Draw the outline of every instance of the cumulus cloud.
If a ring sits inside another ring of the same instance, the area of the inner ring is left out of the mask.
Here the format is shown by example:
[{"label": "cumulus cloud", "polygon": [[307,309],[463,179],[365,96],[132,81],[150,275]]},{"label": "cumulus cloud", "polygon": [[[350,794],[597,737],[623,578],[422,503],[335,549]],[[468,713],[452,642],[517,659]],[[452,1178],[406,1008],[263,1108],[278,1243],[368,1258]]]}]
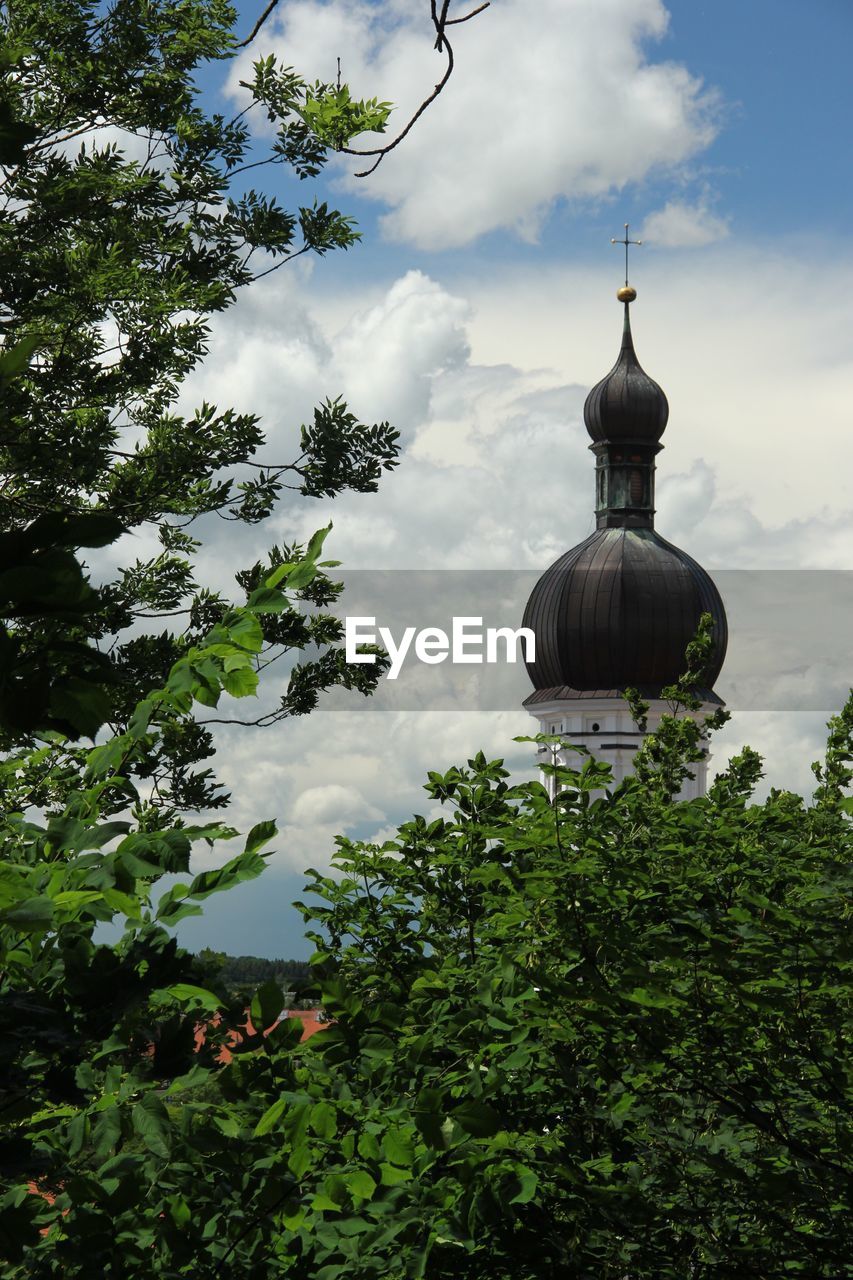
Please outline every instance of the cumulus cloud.
[{"label": "cumulus cloud", "polygon": [[[306,275],[273,276],[213,323],[210,359],[187,386],[187,404],[205,399],[263,413],[274,453],[284,457],[292,428],[322,395],[343,393],[362,417],[391,416],[404,431],[401,465],[373,495],[343,495],[332,502],[293,501],[257,531],[215,525],[205,555],[203,575],[221,583],[273,539],[301,537],[333,518],[329,552],[350,568],[543,568],[592,528],[592,460],[581,418],[586,389],[608,369],[618,349],[620,316],[598,273],[552,266],[540,272],[447,282],[414,271],[372,287],[369,297],[340,295],[317,304],[317,282]],[[845,266],[810,260],[787,266],[781,293],[779,260],[725,245],[710,249],[700,309],[681,259],[655,258],[655,290],[642,288],[633,319],[640,358],[669,394],[673,412],[659,461],[658,528],[712,569],[846,567],[853,564],[853,505],[844,476],[822,469],[823,454],[845,448],[850,356],[841,338],[850,328]],[[501,712],[379,712],[353,696],[352,710],[326,709],[267,731],[222,728],[216,769],[235,796],[232,821],[243,830],[267,815],[279,821],[275,874],[292,877],[309,865],[328,868],[338,831],[369,840],[416,812],[433,812],[422,788],[428,770],[463,762],[479,749],[508,758],[516,778],[533,775],[533,751],[511,739],[534,728],[521,706]],[[767,783],[807,790],[824,735],[825,712],[739,711],[715,742],[714,769],[746,741],[767,755]],[[786,687],[799,705],[820,706],[821,673],[799,672],[791,662],[764,706],[777,706]],[[265,679],[270,699],[277,695],[275,666]],[[810,419],[804,406],[821,406]]]},{"label": "cumulus cloud", "polygon": [[[549,269],[459,282],[451,289],[419,272],[408,273],[365,306],[342,303],[318,325],[311,367],[318,393],[341,390],[362,417],[386,411],[402,430],[405,447],[400,466],[374,495],[344,495],[333,502],[290,505],[274,519],[280,537],[301,538],[332,518],[335,554],[360,568],[540,568],[592,528],[592,463],[581,415],[586,390],[605,373],[618,349],[621,321],[612,296],[582,268]],[[849,428],[845,387],[853,376],[853,363],[839,336],[849,331],[849,296],[844,265],[787,261],[781,292],[779,258],[718,246],[701,273],[702,307],[696,306],[697,279],[676,256],[655,258],[655,283],[634,306],[634,328],[639,357],[668,393],[672,412],[658,471],[659,526],[716,568],[846,568],[853,557],[850,497],[845,469],[803,464],[803,449],[820,449],[822,457],[844,454]],[[239,312],[214,340],[223,394],[238,360],[250,396],[267,394],[275,422],[283,419],[287,406],[285,353],[278,373],[269,338],[240,337]]]},{"label": "cumulus cloud", "polygon": [[[415,812],[434,816],[438,811],[422,790],[429,770],[463,763],[479,748],[491,758],[505,758],[516,771],[525,767],[531,749],[513,742],[513,736],[529,732],[528,716],[520,707],[507,712],[374,712],[354,704],[348,711],[321,711],[259,733],[229,729],[220,734],[217,773],[234,792],[229,819],[242,831],[262,818],[276,819],[280,829],[271,866],[281,872],[302,872],[309,866],[329,870],[338,833],[381,842]],[[221,862],[221,851],[200,855],[200,866]]]},{"label": "cumulus cloud", "polygon": [[296,798],[291,813],[292,822],[299,824],[322,824],[331,823],[343,830],[359,821],[368,820],[378,821],[383,815],[352,787],[339,784],[326,784],[306,789]]},{"label": "cumulus cloud", "polygon": [[643,240],[663,248],[699,248],[723,239],[729,235],[729,225],[726,219],[713,213],[705,202],[692,203],[682,200],[673,200],[666,203],[664,207],[648,215],[639,234]]},{"label": "cumulus cloud", "polygon": [[[366,187],[348,176],[343,183],[390,207],[382,225],[389,238],[431,250],[461,246],[494,229],[508,228],[533,241],[556,200],[599,200],[655,173],[674,171],[709,145],[718,130],[719,95],[681,64],[654,58],[654,43],[666,34],[669,14],[660,0],[540,0],[532,14],[526,0],[507,0],[452,30],[458,68],[445,93],[430,106],[402,147],[389,154]],[[261,53],[274,52],[309,78],[333,79],[335,54],[341,51],[344,76],[356,94],[390,100],[398,106],[391,120],[402,122],[434,85],[440,71],[425,5],[368,4],[358,0],[295,0],[234,65],[228,87],[239,97],[239,81],[249,78],[251,61]]]}]

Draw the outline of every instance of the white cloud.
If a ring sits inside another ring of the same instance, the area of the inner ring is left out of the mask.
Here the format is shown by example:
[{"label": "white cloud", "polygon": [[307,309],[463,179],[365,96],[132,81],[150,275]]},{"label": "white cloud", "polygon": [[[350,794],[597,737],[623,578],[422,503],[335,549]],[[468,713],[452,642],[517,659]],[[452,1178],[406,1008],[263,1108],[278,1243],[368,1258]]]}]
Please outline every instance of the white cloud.
[{"label": "white cloud", "polygon": [[[422,788],[429,770],[464,763],[477,749],[525,767],[531,749],[511,741],[515,735],[529,732],[527,715],[521,708],[508,712],[379,712],[370,710],[360,701],[347,711],[316,711],[310,715],[252,735],[233,729],[221,733],[216,772],[234,792],[229,818],[242,832],[262,818],[276,819],[279,829],[272,865],[301,872],[310,865],[328,870],[338,833],[345,831],[369,840],[383,840],[414,812],[433,814],[435,807]],[[223,853],[220,848],[211,854],[199,853],[199,866],[222,862]]]},{"label": "white cloud", "polygon": [[[679,63],[650,59],[647,46],[666,35],[669,14],[660,0],[539,0],[533,13],[525,0],[506,0],[451,31],[458,66],[444,94],[432,104],[401,147],[389,154],[367,184],[348,176],[344,184],[391,207],[382,224],[389,238],[430,249],[461,246],[497,228],[508,228],[533,241],[556,200],[600,200],[654,173],[674,171],[710,144],[717,131],[718,95]],[[387,99],[397,104],[391,127],[399,127],[436,82],[443,66],[432,47],[431,29],[425,5],[365,4],[358,0],[295,0],[234,65],[228,87],[238,97],[240,80],[249,78],[251,61],[262,53],[276,52],[286,65],[294,64],[307,79],[332,79],[337,53],[342,55],[343,74],[356,95]]]},{"label": "white cloud", "polygon": [[298,796],[291,811],[291,820],[297,824],[332,824],[342,829],[360,821],[369,820],[378,821],[383,815],[352,787],[338,784],[325,784],[307,789]]},{"label": "white cloud", "polygon": [[640,233],[640,238],[644,241],[662,248],[699,248],[726,238],[730,229],[726,219],[713,213],[704,201],[693,203],[681,200],[671,200],[662,208],[647,216]]},{"label": "white cloud", "polygon": [[75,134],[51,146],[51,151],[73,161],[83,152],[89,155],[115,147],[126,162],[136,162],[141,168],[165,173],[168,169],[168,158],[164,149],[154,134],[147,134],[113,124],[102,123],[104,117],[99,117],[98,122],[82,134]]},{"label": "white cloud", "polygon": [[424,423],[429,414],[433,378],[466,367],[470,354],[465,330],[470,308],[464,300],[454,296],[419,271],[411,271],[393,284],[379,303],[356,314],[339,334],[333,346],[336,372],[364,418],[390,418],[408,431]]},{"label": "white cloud", "polygon": [[[259,531],[216,525],[206,552],[204,576],[222,583],[276,537],[300,537],[333,518],[328,552],[350,567],[541,568],[590,531],[593,460],[581,419],[585,390],[608,369],[618,347],[620,315],[596,271],[549,269],[448,285],[415,271],[371,289],[371,296],[308,305],[308,276],[271,277],[213,323],[211,358],[186,390],[188,404],[207,399],[263,412],[274,456],[288,457],[289,430],[323,394],[343,392],[361,417],[389,416],[403,428],[404,451],[400,469],[383,479],[378,495],[344,495],[333,502],[294,501]],[[853,562],[853,504],[843,468],[824,468],[825,455],[845,457],[850,356],[842,341],[850,326],[847,267],[803,257],[782,274],[779,259],[728,245],[711,249],[700,285],[675,258],[655,257],[655,289],[643,289],[633,319],[640,358],[669,394],[673,413],[659,461],[659,529],[711,568],[807,567],[848,568]],[[491,756],[509,756],[517,776],[534,775],[534,753],[511,739],[534,728],[521,707],[501,713],[375,711],[354,696],[351,711],[323,710],[268,731],[222,730],[217,770],[235,794],[233,820],[242,830],[268,815],[282,825],[275,864],[283,870],[328,866],[338,830],[367,838],[432,805],[421,789],[428,770],[463,762],[481,747]],[[810,788],[809,761],[819,753],[825,713],[738,712],[715,743],[715,768],[746,741],[768,755],[768,785]],[[767,698],[814,696],[822,696],[821,671],[799,672],[790,662]],[[276,697],[272,667],[268,698]]]},{"label": "white cloud", "polygon": [[[850,510],[853,503],[848,469],[838,464],[849,452],[849,393],[853,372],[848,336],[852,322],[853,262],[823,256],[813,244],[780,245],[776,250],[732,240],[706,249],[694,259],[689,252],[639,251],[631,273],[640,293],[631,313],[637,353],[644,367],[663,386],[670,402],[670,418],[657,467],[661,491],[703,459],[718,488],[717,507],[729,502],[725,556],[737,555],[728,567],[754,565],[756,548],[763,557],[781,531],[787,530],[784,563],[841,568],[851,564]],[[464,287],[474,310],[468,334],[475,364],[511,363],[522,369],[549,367],[555,371],[553,386],[571,382],[589,388],[606,372],[618,349],[620,320],[617,305],[599,270],[549,263],[540,268],[508,268],[498,279],[476,278]],[[566,408],[562,449],[575,447],[577,418]],[[705,543],[706,524],[693,522],[689,536],[693,545]],[[757,544],[751,540],[756,524],[768,533]],[[559,466],[566,482],[574,455]],[[552,468],[543,464],[539,472],[545,484]],[[804,519],[812,532],[807,537],[797,524]],[[619,283],[617,262],[612,272],[613,286]]]}]

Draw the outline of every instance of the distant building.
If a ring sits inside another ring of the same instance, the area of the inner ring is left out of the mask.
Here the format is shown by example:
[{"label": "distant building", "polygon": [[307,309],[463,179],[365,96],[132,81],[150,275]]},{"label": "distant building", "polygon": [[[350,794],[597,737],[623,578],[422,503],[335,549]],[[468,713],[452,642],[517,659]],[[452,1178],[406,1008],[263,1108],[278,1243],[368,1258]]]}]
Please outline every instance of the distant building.
[{"label": "distant building", "polygon": [[[329,1025],[330,1020],[320,1007],[302,1010],[286,1009],[272,1025],[264,1030],[263,1034],[268,1035],[280,1021],[287,1019],[300,1019],[302,1026],[301,1043]],[[223,1045],[216,1056],[218,1061],[224,1065],[231,1061],[233,1054],[228,1046],[235,1047],[243,1040],[242,1030],[254,1035],[255,1029],[247,1013],[245,1027],[231,1030],[228,1039],[228,1045]],[[205,1042],[208,1026],[218,1026],[221,1021],[221,1014],[215,1014],[208,1022],[197,1024],[195,1031],[195,1046],[197,1052]]]}]

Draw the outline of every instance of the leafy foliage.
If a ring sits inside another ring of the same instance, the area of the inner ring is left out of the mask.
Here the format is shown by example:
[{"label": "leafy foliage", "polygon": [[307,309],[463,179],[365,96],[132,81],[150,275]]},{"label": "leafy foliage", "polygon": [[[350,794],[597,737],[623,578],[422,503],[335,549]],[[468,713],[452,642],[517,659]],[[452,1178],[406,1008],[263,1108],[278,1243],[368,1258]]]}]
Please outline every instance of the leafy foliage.
[{"label": "leafy foliage", "polygon": [[358,135],[365,132],[384,133],[391,110],[391,103],[374,100],[356,102],[352,100],[348,86],[342,84],[339,88],[318,84],[306,98],[300,114],[315,135],[335,148],[341,148]]},{"label": "leafy foliage", "polygon": [[[170,722],[186,715],[194,702],[214,705],[225,692],[239,697],[252,689],[234,677],[252,672],[262,616],[294,608],[287,591],[290,578],[310,579],[323,543],[317,537],[310,558],[279,569],[249,595],[247,605],[226,614],[203,640],[175,663],[164,686],[138,705],[125,730],[83,754],[78,784],[65,807],[40,822],[31,818],[33,773],[62,768],[50,746],[8,755],[0,764],[5,816],[0,876],[0,1107],[4,1120],[0,1154],[4,1193],[0,1202],[0,1241],[9,1266],[28,1257],[46,1212],[61,1218],[37,1265],[91,1275],[88,1249],[100,1247],[90,1205],[119,1190],[118,1204],[127,1199],[124,1177],[135,1169],[143,1183],[173,1151],[172,1116],[162,1090],[168,1084],[169,1100],[208,1082],[218,1046],[243,1013],[222,990],[203,987],[204,969],[179,948],[168,930],[186,916],[200,913],[200,901],[260,874],[275,824],[262,821],[249,832],[242,850],[223,865],[154,892],[163,876],[187,876],[193,844],[232,840],[238,833],[222,825],[150,827],[146,807],[131,779],[135,755],[150,752]],[[153,1223],[140,1205],[134,1235],[143,1260]],[[209,1028],[200,1052],[197,1042],[198,1019],[218,1010],[225,1014],[220,1030]],[[90,1225],[64,1233],[70,1203],[77,1205]],[[104,923],[120,926],[120,940],[112,945],[95,936]],[[124,816],[108,820],[118,807]]]},{"label": "leafy foliage", "polygon": [[[850,921],[853,697],[833,722],[813,804],[775,789],[763,804],[748,803],[761,770],[757,754],[746,748],[699,801],[673,803],[671,723],[648,741],[645,774],[604,793],[610,770],[590,757],[576,770],[557,769],[560,791],[554,805],[538,783],[509,788],[501,765],[477,756],[465,769],[430,775],[429,794],[453,811],[450,818],[414,819],[382,848],[341,842],[337,879],[315,876],[322,909],[310,908],[326,1007],[338,1019],[333,1032],[319,1038],[317,1054],[342,1069],[360,1104],[338,1125],[353,1133],[370,1114],[367,1100],[386,1098],[387,1122],[405,1127],[414,1148],[404,1192],[396,1191],[394,1244],[378,1267],[370,1235],[366,1256],[339,1240],[329,1255],[337,1264],[387,1276],[686,1276],[850,1275],[846,1190],[850,1172]],[[362,1165],[372,1178],[382,1169],[381,1155]],[[324,1201],[324,1219],[339,1221]]]},{"label": "leafy foliage", "polygon": [[[303,179],[321,172],[328,142],[306,122],[306,110],[346,136],[376,122],[378,107],[352,102],[347,92],[307,86],[295,72],[262,58],[248,87],[249,105],[230,119],[203,111],[194,77],[203,64],[233,57],[235,10],[222,0],[24,0],[0,8],[4,77],[0,94],[0,379],[4,388],[0,418],[0,618],[8,619],[0,636],[0,744],[37,729],[91,736],[106,722],[120,730],[137,703],[235,602],[207,591],[194,574],[200,540],[189,527],[216,517],[251,524],[266,520],[290,490],[317,497],[373,489],[397,456],[397,433],[386,423],[363,425],[338,397],[325,400],[300,432],[293,461],[260,457],[265,439],[258,416],[204,403],[188,415],[175,409],[181,384],[207,353],[210,317],[233,303],[241,288],[303,254],[350,248],[360,237],[350,218],[314,198],[292,212],[249,183],[265,166],[286,167]],[[335,598],[339,588],[317,576],[299,629],[265,615],[258,667],[290,650],[319,646],[320,658],[302,661],[272,720],[310,710],[322,689],[343,682],[340,636],[312,607]],[[158,743],[158,785],[174,811],[223,803],[210,772],[193,767],[212,752],[209,730],[197,725],[174,730]],[[96,593],[76,552],[146,528],[156,529],[162,550],[125,568]],[[277,131],[266,150],[251,140],[250,112],[266,112]],[[298,548],[270,548],[265,569],[299,555]]]},{"label": "leafy foliage", "polygon": [[[676,802],[656,780],[674,761],[651,762],[647,778],[608,789],[609,769],[588,757],[577,770],[559,767],[557,801],[537,782],[510,787],[504,767],[481,756],[430,779],[427,794],[448,813],[409,821],[383,846],[340,841],[335,877],[311,874],[312,901],[301,908],[316,945],[314,987],[333,1023],[302,1045],[295,1019],[276,1020],[282,997],[273,982],[259,988],[249,1031],[216,1077],[176,1073],[168,1043],[142,1062],[107,1044],[94,1055],[100,1074],[20,1117],[19,1131],[46,1165],[40,1198],[11,1185],[6,1198],[17,1251],[9,1275],[123,1274],[214,1276],[226,1266],[237,1274],[327,1280],[343,1277],[528,1278],[610,1275],[639,1280],[695,1275],[839,1277],[850,1274],[847,1188],[850,1169],[850,880],[853,695],[831,729],[812,802],[774,789],[762,804],[751,802],[761,760],[746,747],[699,800]],[[184,982],[163,994],[205,1017],[217,998]]]},{"label": "leafy foliage", "polygon": [[[374,486],[397,450],[388,424],[363,428],[339,400],[328,399],[302,431],[295,463],[253,462],[262,441],[258,419],[205,404],[185,418],[174,412],[179,384],[205,353],[208,319],[253,278],[302,253],[349,246],[357,236],[348,218],[315,201],[290,214],[241,182],[250,147],[244,118],[205,117],[191,77],[201,61],[232,54],[234,11],[220,0],[19,0],[2,8],[0,115],[0,378],[3,382],[0,517],[0,721],[8,750],[0,762],[0,1248],[7,1277],[249,1277],[495,1280],[851,1275],[848,1215],[850,1156],[850,877],[853,698],[833,722],[811,805],[784,791],[750,804],[762,763],[747,748],[696,802],[672,799],[713,724],[667,719],[639,753],[637,776],[608,792],[608,769],[588,758],[576,771],[556,766],[556,801],[537,782],[511,788],[501,764],[481,757],[429,779],[428,794],[445,816],[413,819],[382,847],[341,841],[335,877],[313,874],[304,915],[315,942],[315,992],[334,1022],[305,1044],[266,974],[246,1010],[212,972],[179,949],[170,930],[210,896],[260,873],[275,826],[260,821],[226,864],[191,874],[191,848],[237,838],[222,824],[185,825],[176,812],[220,803],[210,772],[196,769],[211,744],[194,711],[255,693],[261,668],[282,650],[322,646],[321,659],[296,666],[282,705],[253,724],[311,709],[324,686],[371,687],[341,664],[334,621],[321,611],[339,589],[322,571],[323,530],[305,548],[277,547],[238,575],[239,605],[196,584],[194,521],[207,514],[254,523],[268,516],[289,484],[315,495]],[[263,59],[249,87],[277,126],[269,161],[311,178],[351,133],[384,126],[385,104],[357,103]],[[96,593],[76,553],[151,524],[163,549]],[[140,618],[182,610],[184,631],[141,632]],[[691,709],[690,680],[672,690],[673,703]],[[433,13],[440,40],[449,11]]]}]

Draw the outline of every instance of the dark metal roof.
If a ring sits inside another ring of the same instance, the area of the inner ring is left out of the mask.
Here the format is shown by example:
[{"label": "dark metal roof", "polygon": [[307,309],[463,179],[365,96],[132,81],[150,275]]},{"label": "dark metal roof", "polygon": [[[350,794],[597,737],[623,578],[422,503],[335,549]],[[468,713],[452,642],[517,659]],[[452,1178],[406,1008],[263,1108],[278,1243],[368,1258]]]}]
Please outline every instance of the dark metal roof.
[{"label": "dark metal roof", "polygon": [[[577,689],[564,685],[541,689],[536,689],[523,701],[523,706],[530,707],[556,701],[567,701],[609,698],[613,699],[622,697],[628,684],[620,687],[603,689]],[[711,688],[697,688],[694,693],[704,702],[723,706],[723,701]],[[631,686],[637,689],[642,699],[650,699],[658,697],[660,690],[659,686]],[[617,731],[624,734],[623,730]]]},{"label": "dark metal roof", "polygon": [[626,303],[622,344],[617,361],[612,370],[590,391],[584,406],[584,418],[588,432],[593,441],[632,441],[652,443],[659,441],[667,424],[669,410],[666,396],[660,386],[649,377],[640,366],[634,349],[630,325],[629,304]]},{"label": "dark metal roof", "polygon": [[567,687],[579,696],[612,696],[627,685],[647,688],[647,696],[657,696],[661,686],[674,682],[684,671],[686,645],[694,635],[702,612],[710,612],[714,622],[715,652],[706,680],[712,687],[723,664],[728,639],[724,606],[712,579],[692,558],[660,537],[653,529],[616,528],[600,528],[553,564],[539,580],[526,606],[523,625],[532,629],[536,638],[536,660],[526,665],[535,689],[544,692]]}]

